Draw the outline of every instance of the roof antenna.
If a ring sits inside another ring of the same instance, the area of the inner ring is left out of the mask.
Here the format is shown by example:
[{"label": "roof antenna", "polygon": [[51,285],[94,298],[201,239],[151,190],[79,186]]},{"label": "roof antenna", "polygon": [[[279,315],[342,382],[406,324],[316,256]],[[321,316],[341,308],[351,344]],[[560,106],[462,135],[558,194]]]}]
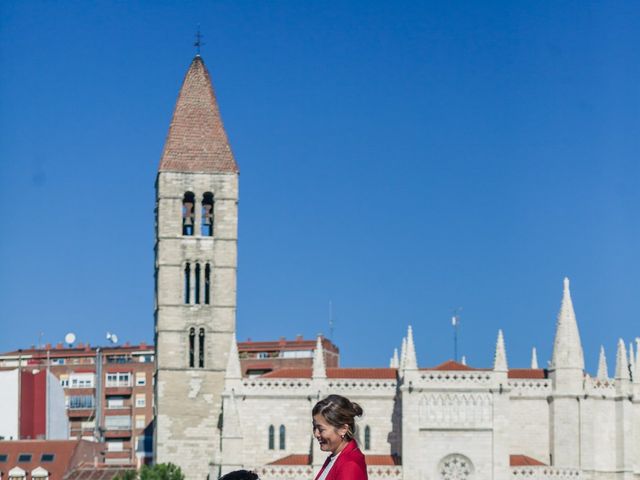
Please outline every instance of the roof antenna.
[{"label": "roof antenna", "polygon": [[333,334],[334,326],[333,315],[332,300],[329,300],[329,340],[330,338],[333,342]]},{"label": "roof antenna", "polygon": [[200,56],[201,50],[201,46],[205,44],[202,40],[203,36],[200,31],[200,24],[198,24],[198,27],[196,35],[196,40],[194,44],[195,48],[196,46],[197,56]]}]

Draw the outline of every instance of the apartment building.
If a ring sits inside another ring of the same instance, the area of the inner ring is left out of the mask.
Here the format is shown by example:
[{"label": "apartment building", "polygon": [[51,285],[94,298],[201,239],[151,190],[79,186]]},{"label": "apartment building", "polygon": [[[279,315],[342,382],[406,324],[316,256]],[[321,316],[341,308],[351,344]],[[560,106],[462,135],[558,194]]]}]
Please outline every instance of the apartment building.
[{"label": "apartment building", "polygon": [[[69,425],[67,438],[100,441],[106,444],[105,462],[109,464],[129,464],[148,463],[152,457],[154,347],[143,343],[136,345],[125,344],[121,346],[95,347],[79,343],[74,346],[55,345],[14,351],[0,355],[0,367],[13,367],[19,369],[47,368],[59,381],[64,390],[64,396]],[[33,389],[33,396],[43,395],[37,389]]]}]

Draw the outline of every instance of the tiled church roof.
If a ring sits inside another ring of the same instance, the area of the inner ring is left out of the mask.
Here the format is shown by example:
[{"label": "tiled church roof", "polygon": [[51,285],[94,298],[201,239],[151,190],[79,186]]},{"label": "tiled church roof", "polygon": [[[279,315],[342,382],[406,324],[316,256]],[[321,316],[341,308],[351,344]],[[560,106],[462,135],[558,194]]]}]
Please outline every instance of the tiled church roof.
[{"label": "tiled church roof", "polygon": [[533,458],[529,457],[525,455],[510,455],[510,466],[514,467],[515,466],[540,466],[547,465]]},{"label": "tiled church roof", "polygon": [[222,121],[209,73],[201,57],[197,55],[192,62],[186,75],[176,103],[160,164],[159,171],[221,173],[234,173],[238,171]]}]

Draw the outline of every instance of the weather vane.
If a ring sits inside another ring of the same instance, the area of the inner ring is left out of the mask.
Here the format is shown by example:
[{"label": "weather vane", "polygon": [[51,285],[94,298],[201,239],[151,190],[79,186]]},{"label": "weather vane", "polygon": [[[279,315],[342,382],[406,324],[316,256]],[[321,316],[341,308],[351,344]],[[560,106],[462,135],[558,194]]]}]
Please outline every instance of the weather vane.
[{"label": "weather vane", "polygon": [[200,52],[201,46],[205,44],[202,40],[203,36],[200,31],[200,25],[198,25],[198,27],[196,35],[196,40],[194,44],[197,50],[197,55],[200,55]]}]

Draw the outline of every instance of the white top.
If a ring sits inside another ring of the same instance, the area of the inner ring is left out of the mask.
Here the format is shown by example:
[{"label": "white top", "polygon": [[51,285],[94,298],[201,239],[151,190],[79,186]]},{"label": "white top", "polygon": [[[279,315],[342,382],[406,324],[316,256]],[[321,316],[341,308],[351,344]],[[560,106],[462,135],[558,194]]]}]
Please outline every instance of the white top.
[{"label": "white top", "polygon": [[331,457],[329,462],[326,467],[322,472],[322,474],[315,480],[325,480],[328,475],[329,472],[333,466],[340,453],[336,454]]}]

